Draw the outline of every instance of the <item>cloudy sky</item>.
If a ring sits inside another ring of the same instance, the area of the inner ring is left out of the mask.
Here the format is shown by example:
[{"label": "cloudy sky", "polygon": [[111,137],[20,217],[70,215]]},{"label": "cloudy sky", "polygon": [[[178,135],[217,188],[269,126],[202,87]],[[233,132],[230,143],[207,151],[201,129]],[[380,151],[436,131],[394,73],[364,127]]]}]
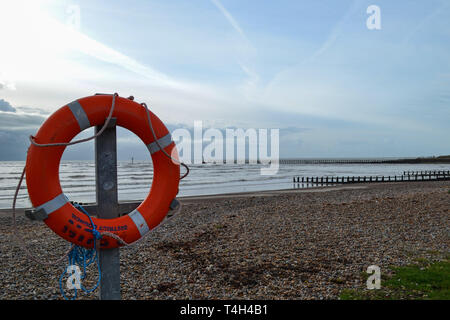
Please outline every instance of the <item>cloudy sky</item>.
[{"label": "cloudy sky", "polygon": [[[137,101],[149,103],[150,108],[171,128],[192,127],[195,120],[202,120],[207,128],[280,128],[280,153],[282,157],[389,157],[450,154],[450,2],[445,0],[375,0],[267,1],[253,0],[137,1],[73,1],[1,0],[0,8],[0,160],[20,160],[25,158],[28,134],[34,133],[49,114],[77,98],[100,92],[135,96]],[[129,132],[119,130],[119,158],[124,159],[145,157],[145,147]],[[65,151],[65,159],[89,159],[93,157],[91,144]],[[381,29],[368,30],[366,23],[371,14],[366,11],[371,4],[380,7]]]}]

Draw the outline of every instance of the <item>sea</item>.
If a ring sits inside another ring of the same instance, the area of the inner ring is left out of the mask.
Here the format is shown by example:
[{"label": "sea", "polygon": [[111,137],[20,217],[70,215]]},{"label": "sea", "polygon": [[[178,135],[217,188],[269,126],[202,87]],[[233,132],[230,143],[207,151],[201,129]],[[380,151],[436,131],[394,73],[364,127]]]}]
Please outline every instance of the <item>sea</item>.
[{"label": "sea", "polygon": [[[299,185],[293,182],[293,176],[307,177],[336,176],[399,176],[405,171],[421,171],[450,170],[450,164],[280,164],[277,174],[271,175],[261,175],[261,168],[269,166],[258,164],[194,164],[190,166],[190,174],[180,182],[179,191],[179,196],[193,196],[269,190],[278,190],[302,187],[310,187],[311,185]],[[95,163],[91,161],[62,161],[60,165],[60,180],[63,191],[72,201],[83,202],[95,202]],[[119,201],[143,200],[149,192],[152,183],[153,169],[151,161],[118,161],[118,191]],[[12,207],[13,198],[25,161],[2,161],[0,165],[0,208],[4,209]],[[20,190],[16,206],[18,208],[27,208],[31,207],[26,187],[26,182],[24,181]],[[183,174],[184,167],[180,168]]]}]

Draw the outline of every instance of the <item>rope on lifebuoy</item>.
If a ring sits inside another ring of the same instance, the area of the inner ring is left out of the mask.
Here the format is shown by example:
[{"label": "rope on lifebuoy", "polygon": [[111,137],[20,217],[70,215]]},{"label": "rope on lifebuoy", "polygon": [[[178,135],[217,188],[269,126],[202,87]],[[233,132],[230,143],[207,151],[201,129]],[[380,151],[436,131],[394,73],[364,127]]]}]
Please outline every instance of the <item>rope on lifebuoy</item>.
[{"label": "rope on lifebuoy", "polygon": [[[98,265],[99,277],[97,283],[93,288],[88,290],[82,286],[83,291],[90,292],[96,289],[100,282],[101,272],[97,254],[98,244],[95,240],[99,240],[104,236],[112,238],[118,241],[124,246],[130,246],[143,240],[150,232],[146,233],[143,237],[132,243],[127,243],[119,236],[113,233],[107,231],[99,232],[96,228],[90,216],[80,204],[75,206],[89,217],[92,225],[92,232],[94,236],[94,248],[88,249],[72,244],[69,250],[62,256],[55,261],[41,260],[29,251],[22,237],[19,236],[16,218],[16,204],[19,191],[25,175],[26,164],[23,169],[14,195],[12,207],[13,233],[23,250],[30,259],[41,265],[50,265],[59,264],[64,258],[69,257],[69,265],[74,264],[82,265],[84,276],[86,272],[86,267],[95,261]],[[30,143],[38,147],[68,146],[89,141],[101,135],[108,126],[112,116],[115,106],[115,101],[118,94],[114,92],[110,110],[105,122],[101,129],[91,137],[70,142],[64,143],[55,143],[41,144],[37,143],[32,135],[29,136]],[[151,120],[149,111],[146,103],[141,103],[146,111],[149,126],[158,148],[170,159],[186,168],[186,173],[180,179],[185,178],[189,173],[189,167],[184,163],[179,161],[168,154],[160,144],[155,134]],[[181,212],[182,204],[179,200],[178,209],[172,214],[170,219],[166,219],[152,229],[154,231],[166,223]],[[62,279],[66,271],[59,278],[61,293],[67,299],[62,287]],[[76,298],[77,292],[75,289],[75,295],[74,299]]]}]

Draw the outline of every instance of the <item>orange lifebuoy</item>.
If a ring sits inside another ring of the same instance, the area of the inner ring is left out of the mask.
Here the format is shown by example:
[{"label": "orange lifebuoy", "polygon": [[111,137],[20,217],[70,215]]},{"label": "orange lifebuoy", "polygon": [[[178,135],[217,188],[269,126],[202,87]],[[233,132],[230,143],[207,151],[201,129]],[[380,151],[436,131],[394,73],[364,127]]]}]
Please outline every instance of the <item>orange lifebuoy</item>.
[{"label": "orange lifebuoy", "polygon": [[[178,193],[179,178],[180,171],[179,164],[173,161],[160,150],[159,145],[170,155],[178,159],[175,145],[168,130],[158,117],[150,112],[150,117],[158,142],[155,141],[148,124],[146,109],[136,102],[122,97],[116,97],[114,110],[112,117],[116,117],[116,124],[133,132],[141,139],[150,151],[154,169],[152,187],[146,199],[133,211],[126,215],[112,219],[102,219],[91,217],[99,232],[107,231],[115,234],[128,243],[136,241],[160,223],[168,213],[171,203]],[[63,238],[77,245],[92,249],[94,242],[91,223],[88,217],[73,206],[63,194],[59,179],[59,164],[66,146],[54,146],[45,148],[31,145],[28,151],[26,166],[26,180],[29,196],[33,207],[45,210],[48,216],[44,221],[53,231]],[[68,143],[79,133],[88,127],[102,125],[107,117],[111,108],[112,95],[96,95],[79,99],[64,106],[51,115],[43,124],[34,138],[37,144],[62,143]],[[120,247],[120,242],[106,236],[100,242],[101,249]]]}]

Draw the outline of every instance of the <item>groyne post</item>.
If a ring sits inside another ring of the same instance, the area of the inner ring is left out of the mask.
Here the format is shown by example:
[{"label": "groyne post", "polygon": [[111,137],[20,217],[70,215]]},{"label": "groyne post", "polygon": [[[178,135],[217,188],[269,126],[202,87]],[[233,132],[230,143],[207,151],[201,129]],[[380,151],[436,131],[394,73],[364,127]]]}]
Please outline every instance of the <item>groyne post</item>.
[{"label": "groyne post", "polygon": [[[105,219],[112,219],[119,216],[118,192],[117,179],[117,165],[116,122],[116,118],[111,118],[110,122],[108,126],[101,135],[95,138],[95,154],[96,186],[97,212],[98,218]],[[121,300],[120,285],[120,263],[119,248],[112,249],[99,249],[98,252],[101,274],[99,299],[104,300]],[[103,127],[98,125],[95,129],[96,133]]]}]

